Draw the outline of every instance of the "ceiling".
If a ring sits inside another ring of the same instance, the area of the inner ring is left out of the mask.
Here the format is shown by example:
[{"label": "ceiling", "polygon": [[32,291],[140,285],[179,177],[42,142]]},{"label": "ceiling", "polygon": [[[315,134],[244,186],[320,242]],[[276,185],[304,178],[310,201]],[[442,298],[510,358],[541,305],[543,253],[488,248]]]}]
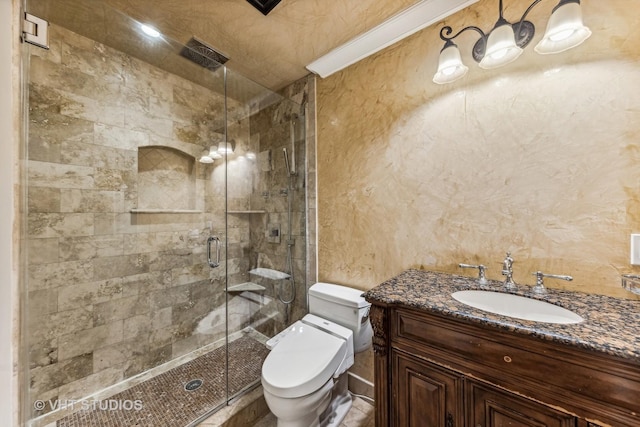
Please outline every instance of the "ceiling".
[{"label": "ceiling", "polygon": [[[229,69],[271,90],[277,90],[307,75],[306,65],[356,36],[374,27],[404,9],[418,2],[418,0],[282,0],[266,17],[246,0],[27,0],[29,12],[76,32],[138,57],[144,56],[143,47],[138,46],[141,54],[131,53],[126,38],[104,29],[111,8],[119,10],[134,20],[154,26],[165,36],[183,45],[194,36],[230,58],[226,64]],[[94,34],[100,31],[104,34]]]}]

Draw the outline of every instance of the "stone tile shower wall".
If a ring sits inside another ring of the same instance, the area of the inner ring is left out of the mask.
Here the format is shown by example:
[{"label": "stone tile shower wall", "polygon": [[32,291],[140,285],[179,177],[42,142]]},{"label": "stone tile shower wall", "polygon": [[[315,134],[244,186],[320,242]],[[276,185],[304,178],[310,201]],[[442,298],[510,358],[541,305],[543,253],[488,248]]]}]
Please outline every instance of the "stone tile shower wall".
[{"label": "stone tile shower wall", "polygon": [[[51,26],[51,51],[34,49],[30,66],[30,96],[28,160],[28,317],[29,375],[32,400],[77,399],[168,361],[224,336],[224,267],[211,271],[205,262],[204,243],[209,234],[208,223],[213,224],[213,232],[224,239],[224,165],[203,166],[194,160],[224,126],[224,101],[223,96],[61,28]],[[198,330],[199,320],[214,312],[209,329]],[[153,193],[159,172],[170,185]],[[247,132],[247,124],[240,119],[233,124],[235,133]],[[145,213],[144,209],[178,209],[173,213]],[[176,176],[184,176],[185,181],[171,186]],[[139,160],[139,147],[145,147],[146,155]]]},{"label": "stone tile shower wall", "polygon": [[[251,281],[264,286],[266,291],[252,294],[230,295],[230,328],[235,329],[242,325],[237,319],[250,324],[265,335],[271,336],[281,331],[288,324],[306,314],[306,290],[308,274],[307,238],[307,173],[308,159],[305,121],[303,117],[304,100],[309,96],[311,79],[303,79],[284,89],[282,101],[265,106],[258,104],[253,106],[251,113],[249,142],[234,153],[235,160],[229,162],[228,192],[229,210],[239,212],[228,215],[229,239],[229,285]],[[278,292],[283,292],[284,298],[289,298],[288,281],[276,281],[255,276],[248,273],[251,269],[259,267],[287,272],[288,197],[292,197],[292,236],[295,242],[292,253],[296,288],[296,297],[290,309],[289,317],[285,316],[285,305],[278,300]],[[291,122],[295,115],[300,116],[295,128],[296,153],[295,160],[297,173],[292,182],[292,192],[288,188],[288,179],[282,149],[286,147],[291,157]],[[277,226],[280,230],[280,238],[275,241],[267,237],[270,229]],[[244,149],[254,154],[255,158],[248,162],[244,156]],[[236,301],[246,299],[252,302],[239,305]]]}]

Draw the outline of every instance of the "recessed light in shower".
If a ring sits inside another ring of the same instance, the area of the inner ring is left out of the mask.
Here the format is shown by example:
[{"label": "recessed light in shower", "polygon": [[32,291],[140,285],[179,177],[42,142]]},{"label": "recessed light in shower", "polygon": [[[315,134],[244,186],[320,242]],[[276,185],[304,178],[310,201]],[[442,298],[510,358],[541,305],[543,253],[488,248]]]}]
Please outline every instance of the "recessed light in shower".
[{"label": "recessed light in shower", "polygon": [[156,38],[160,37],[160,32],[154,28],[145,24],[140,24],[140,27],[143,32],[147,35],[151,37]]}]

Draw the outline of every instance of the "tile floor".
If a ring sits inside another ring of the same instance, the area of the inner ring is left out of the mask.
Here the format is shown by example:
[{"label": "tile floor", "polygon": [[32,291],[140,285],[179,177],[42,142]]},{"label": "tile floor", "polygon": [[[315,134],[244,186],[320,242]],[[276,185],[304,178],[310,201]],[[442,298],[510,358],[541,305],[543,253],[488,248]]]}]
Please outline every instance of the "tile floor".
[{"label": "tile floor", "polygon": [[[340,427],[375,427],[374,410],[374,406],[368,403],[364,400],[356,397],[353,402],[353,405],[344,420],[340,425]],[[269,414],[252,425],[252,427],[276,427],[276,419],[274,415],[270,413]],[[202,422],[198,427],[218,427],[220,424],[219,420],[214,419],[215,415],[208,419]],[[251,427],[247,425],[246,427]]]},{"label": "tile floor", "polygon": [[[225,349],[221,347],[204,355],[141,383],[113,396],[107,400],[117,402],[130,402],[139,401],[143,408],[139,410],[112,410],[105,404],[104,410],[99,407],[95,409],[82,410],[58,420],[55,427],[109,427],[113,426],[164,427],[186,426],[192,423],[210,409],[224,402],[225,378]],[[249,386],[260,378],[261,366],[268,352],[264,344],[249,336],[243,336],[229,344],[229,376],[228,380],[230,392],[234,394]],[[184,386],[192,379],[203,379],[202,387],[192,391],[186,391]]]}]

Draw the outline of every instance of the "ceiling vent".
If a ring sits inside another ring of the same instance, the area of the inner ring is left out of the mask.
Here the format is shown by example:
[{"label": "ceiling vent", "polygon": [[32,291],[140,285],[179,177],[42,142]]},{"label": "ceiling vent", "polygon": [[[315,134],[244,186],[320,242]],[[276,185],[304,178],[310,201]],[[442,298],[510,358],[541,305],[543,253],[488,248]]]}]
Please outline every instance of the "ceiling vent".
[{"label": "ceiling vent", "polygon": [[229,58],[203,42],[194,37],[192,37],[181,50],[180,55],[207,69],[214,71],[227,62]]},{"label": "ceiling vent", "polygon": [[281,0],[246,0],[262,13],[266,16]]}]

